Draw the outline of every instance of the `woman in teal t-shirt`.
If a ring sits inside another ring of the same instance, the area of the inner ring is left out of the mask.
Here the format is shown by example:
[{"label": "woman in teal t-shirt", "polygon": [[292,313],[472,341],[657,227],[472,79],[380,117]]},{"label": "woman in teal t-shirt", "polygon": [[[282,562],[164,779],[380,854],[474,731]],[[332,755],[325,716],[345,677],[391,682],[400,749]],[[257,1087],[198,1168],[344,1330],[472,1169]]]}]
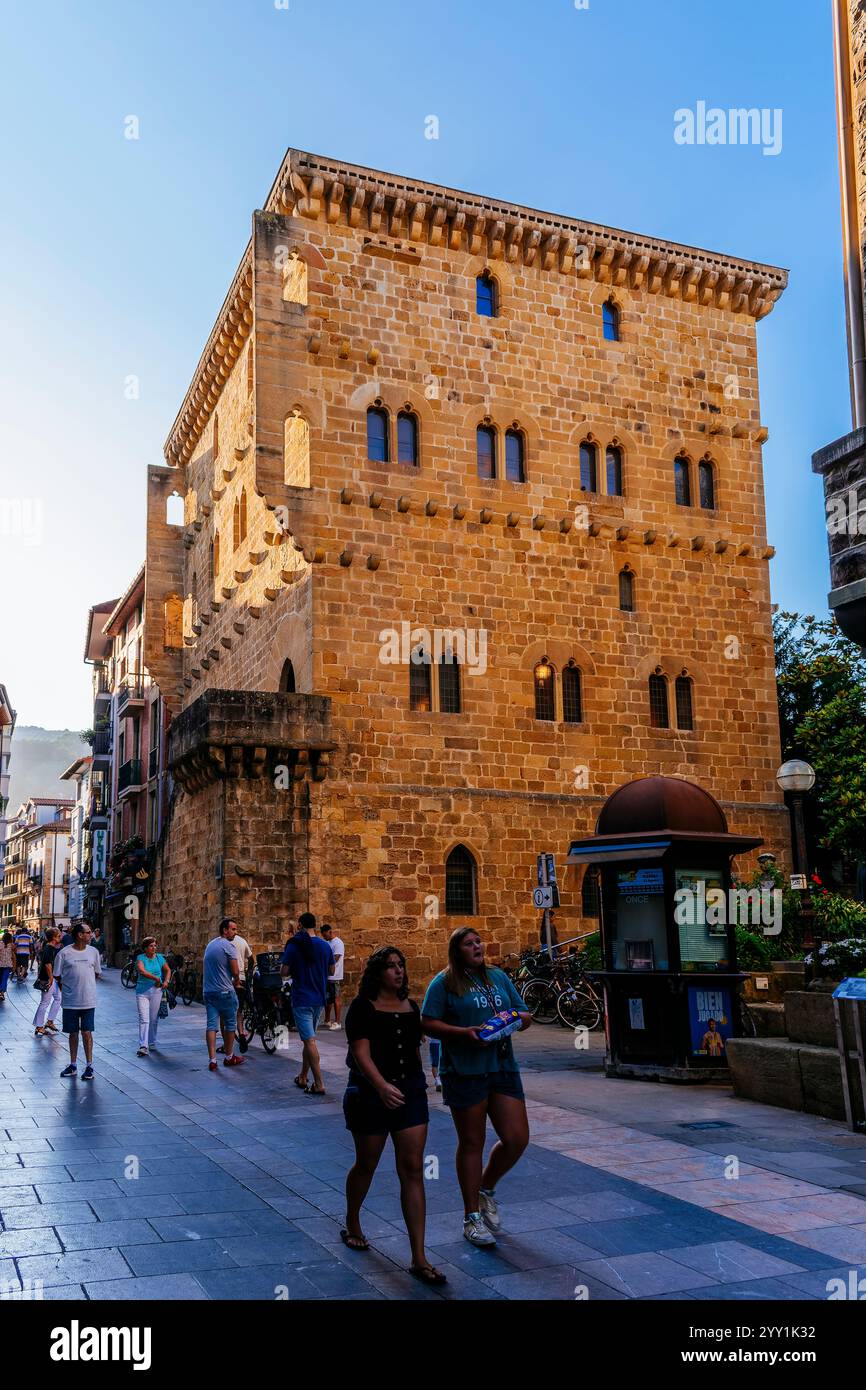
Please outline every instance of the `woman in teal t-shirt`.
[{"label": "woman in teal t-shirt", "polygon": [[139,1021],[139,1040],[138,1057],[147,1057],[150,1050],[155,1050],[160,1008],[164,990],[171,976],[171,971],[164,957],[157,953],[157,943],[155,937],[146,937],[142,942],[142,953],[138,956],[136,964],[136,999]]},{"label": "woman in teal t-shirt", "polygon": [[[530,1141],[524,1094],[510,1036],[487,1043],[479,1039],[479,1028],[502,1009],[515,1009],[520,1013],[522,1030],[529,1026],[531,1017],[509,977],[502,970],[484,965],[484,946],[475,928],[461,927],[451,934],[448,947],[449,966],[429,984],[421,1009],[424,1032],[442,1042],[441,1073],[443,1102],[450,1107],[458,1138],[456,1168],[465,1206],[463,1237],[476,1246],[492,1246],[502,1225],[495,1194],[496,1183],[513,1167]],[[483,1155],[488,1115],[498,1138],[483,1168]]]}]

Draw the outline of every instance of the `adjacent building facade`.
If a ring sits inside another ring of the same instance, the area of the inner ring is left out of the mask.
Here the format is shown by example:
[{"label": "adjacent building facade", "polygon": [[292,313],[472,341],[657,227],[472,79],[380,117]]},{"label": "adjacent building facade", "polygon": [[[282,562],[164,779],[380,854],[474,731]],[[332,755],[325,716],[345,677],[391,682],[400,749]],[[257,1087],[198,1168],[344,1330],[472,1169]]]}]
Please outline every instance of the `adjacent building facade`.
[{"label": "adjacent building facade", "polygon": [[[531,894],[538,851],[565,854],[571,838],[591,832],[603,800],[622,783],[651,771],[695,779],[722,803],[732,830],[759,835],[784,859],[788,821],[775,781],[779,750],[763,489],[755,325],[785,289],[784,271],[290,150],[262,211],[166,444],[166,466],[149,468],[143,664],[162,690],[171,714],[169,764],[177,786],[149,894],[147,927],[185,952],[201,946],[227,911],[256,946],[281,944],[296,913],[306,907],[338,926],[356,970],[368,950],[391,939],[406,949],[416,976],[440,967],[452,927],[471,920],[501,955],[538,936]],[[571,868],[561,879],[560,940],[593,925],[595,886]]]},{"label": "adjacent building facade", "polygon": [[8,818],[11,746],[11,741],[16,719],[16,713],[12,707],[5,685],[0,684],[0,916],[2,916],[2,905],[4,894],[5,857],[8,832]]},{"label": "adjacent building facade", "polygon": [[69,926],[70,816],[75,802],[33,797],[24,802],[10,824],[6,887],[9,891],[2,901],[3,925],[23,924],[33,931],[42,932],[49,926]]},{"label": "adjacent building facade", "polygon": [[823,476],[829,541],[831,588],[828,601],[842,631],[866,651],[866,299],[863,292],[866,285],[866,5],[863,0],[833,0],[835,62],[846,311],[853,430],[813,454],[813,470]]}]

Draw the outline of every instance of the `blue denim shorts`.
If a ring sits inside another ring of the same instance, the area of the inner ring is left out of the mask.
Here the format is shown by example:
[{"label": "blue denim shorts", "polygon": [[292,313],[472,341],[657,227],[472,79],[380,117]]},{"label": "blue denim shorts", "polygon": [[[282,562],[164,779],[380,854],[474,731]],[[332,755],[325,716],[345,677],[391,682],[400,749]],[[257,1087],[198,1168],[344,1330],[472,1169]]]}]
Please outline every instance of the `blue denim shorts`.
[{"label": "blue denim shorts", "polygon": [[470,1108],[488,1099],[494,1093],[520,1100],[524,1099],[524,1093],[519,1072],[500,1071],[466,1076],[450,1073],[441,1075],[443,1104],[453,1109],[463,1109]]},{"label": "blue denim shorts", "polygon": [[72,1034],[80,1032],[94,1032],[94,1009],[62,1008],[62,1031],[66,1034]]},{"label": "blue denim shorts", "polygon": [[315,1008],[311,1006],[295,1006],[293,1010],[296,1028],[302,1043],[315,1038],[316,1031],[323,1012],[321,1007]]},{"label": "blue denim shorts", "polygon": [[228,990],[217,992],[207,992],[202,996],[207,1010],[206,1030],[215,1031],[221,1026],[228,1031],[236,1030],[237,1016],[237,996],[234,990]]}]

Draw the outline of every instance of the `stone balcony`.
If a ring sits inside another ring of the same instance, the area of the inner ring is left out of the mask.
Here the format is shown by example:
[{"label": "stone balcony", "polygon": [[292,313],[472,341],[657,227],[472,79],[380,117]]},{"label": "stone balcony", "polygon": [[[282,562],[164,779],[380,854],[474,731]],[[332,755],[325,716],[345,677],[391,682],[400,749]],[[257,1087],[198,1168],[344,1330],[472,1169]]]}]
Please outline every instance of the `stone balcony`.
[{"label": "stone balcony", "polygon": [[331,729],[329,697],[307,694],[209,689],[171,722],[168,761],[172,775],[190,793],[220,777],[249,777],[276,776],[281,768],[296,782],[310,773],[314,781],[326,778],[330,752],[337,746]]},{"label": "stone balcony", "polygon": [[866,429],[860,428],[817,451],[812,458],[813,471],[823,475],[830,562],[831,588],[828,601],[843,633],[866,650]]}]

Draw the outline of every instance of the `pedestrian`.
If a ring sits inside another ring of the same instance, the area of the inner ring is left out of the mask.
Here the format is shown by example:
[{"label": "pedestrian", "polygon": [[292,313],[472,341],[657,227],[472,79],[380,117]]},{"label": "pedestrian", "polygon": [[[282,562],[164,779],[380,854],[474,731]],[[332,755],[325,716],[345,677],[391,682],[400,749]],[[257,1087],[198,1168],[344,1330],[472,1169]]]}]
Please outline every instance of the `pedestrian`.
[{"label": "pedestrian", "polygon": [[431,1072],[433,1079],[435,1089],[438,1093],[442,1091],[442,1084],[439,1075],[439,1070],[441,1058],[441,1044],[436,1038],[429,1038],[429,1052]]},{"label": "pedestrian", "polygon": [[238,1005],[237,1014],[237,1041],[241,1053],[245,1055],[249,1046],[249,1041],[243,1032],[243,1013],[247,998],[247,975],[253,964],[254,958],[252,950],[247,941],[237,930],[233,940],[238,962],[238,978],[235,984]]},{"label": "pedestrian", "polygon": [[142,953],[138,956],[136,964],[136,1000],[139,1023],[139,1038],[138,1057],[147,1057],[151,1050],[155,1051],[160,1009],[164,998],[164,991],[171,977],[171,970],[164,956],[158,954],[156,937],[148,936],[142,940]]},{"label": "pedestrian", "polygon": [[207,1010],[206,1025],[206,1037],[209,1059],[209,1071],[216,1071],[218,1064],[216,1058],[216,1030],[220,1028],[224,1049],[224,1067],[243,1065],[243,1057],[234,1054],[237,1018],[237,997],[235,985],[239,972],[237,956],[233,942],[238,927],[233,919],[225,917],[219,922],[218,935],[209,942],[204,952],[203,969],[203,999]]},{"label": "pedestrian", "polygon": [[8,982],[15,965],[15,957],[14,940],[11,932],[5,931],[0,940],[0,1002],[5,1001]]},{"label": "pedestrian", "polygon": [[77,1076],[77,1060],[80,1034],[83,1042],[86,1065],[81,1080],[93,1080],[93,1038],[96,998],[96,982],[100,976],[100,962],[98,952],[91,946],[91,930],[89,924],[80,921],[73,929],[73,944],[60,950],[53,963],[54,978],[60,982],[63,1032],[68,1035],[70,1063],[61,1073],[62,1077]]},{"label": "pedestrian", "polygon": [[99,953],[101,962],[103,969],[107,968],[106,957],[106,946],[105,937],[101,925],[97,925],[94,929],[93,939],[92,943],[94,947]]},{"label": "pedestrian", "polygon": [[[331,1030],[339,1030],[341,1026],[341,988],[344,977],[345,949],[342,939],[338,936],[334,936],[332,924],[323,924],[321,928],[321,936],[331,947],[334,960],[334,970],[329,980],[325,1016],[325,1025]],[[329,1016],[333,1008],[334,1020],[329,1023]]]},{"label": "pedestrian", "polygon": [[386,946],[373,953],[367,962],[357,996],[350,1005],[346,1018],[348,1081],[343,1103],[346,1126],[353,1136],[356,1157],[346,1179],[346,1224],[340,1236],[349,1249],[365,1251],[370,1248],[361,1226],[360,1213],[389,1136],[394,1148],[403,1215],[411,1247],[410,1272],[427,1285],[444,1285],[447,1277],[432,1265],[425,1253],[426,1208],[423,1163],[429,1120],[425,1081],[420,1049],[423,1041],[419,1005],[409,997],[409,981],[404,954],[396,947]]},{"label": "pedestrian", "polygon": [[[482,1026],[503,1010],[515,1010],[518,1016],[508,1026],[528,1027],[532,1018],[505,971],[485,965],[483,944],[476,929],[466,926],[453,931],[448,943],[448,967],[429,984],[421,1010],[423,1030],[441,1043],[441,1071],[443,1102],[450,1108],[458,1139],[456,1167],[465,1207],[463,1235],[474,1246],[493,1246],[502,1224],[495,1193],[499,1180],[514,1166],[530,1141],[524,1095],[510,1035],[486,1042],[478,1034]],[[488,1117],[498,1138],[484,1166],[483,1155]]]},{"label": "pedestrian", "polygon": [[29,971],[31,954],[32,938],[30,931],[22,925],[15,929],[14,938],[16,975],[20,979],[24,979]]},{"label": "pedestrian", "polygon": [[34,986],[42,994],[33,1020],[36,1036],[42,1036],[46,1033],[53,1034],[58,1032],[54,1020],[61,1008],[60,990],[54,975],[54,963],[60,950],[60,931],[54,927],[48,927],[44,934],[44,941],[39,960],[39,968]]},{"label": "pedestrian", "polygon": [[334,968],[333,955],[330,945],[314,934],[317,920],[311,912],[303,912],[298,919],[298,929],[287,943],[281,959],[281,972],[283,976],[290,975],[292,980],[291,1002],[296,1026],[303,1045],[301,1069],[293,1082],[307,1095],[322,1096],[326,1093],[321,1071],[319,1054],[316,1039],[316,1030],[327,1001],[328,982]]}]

